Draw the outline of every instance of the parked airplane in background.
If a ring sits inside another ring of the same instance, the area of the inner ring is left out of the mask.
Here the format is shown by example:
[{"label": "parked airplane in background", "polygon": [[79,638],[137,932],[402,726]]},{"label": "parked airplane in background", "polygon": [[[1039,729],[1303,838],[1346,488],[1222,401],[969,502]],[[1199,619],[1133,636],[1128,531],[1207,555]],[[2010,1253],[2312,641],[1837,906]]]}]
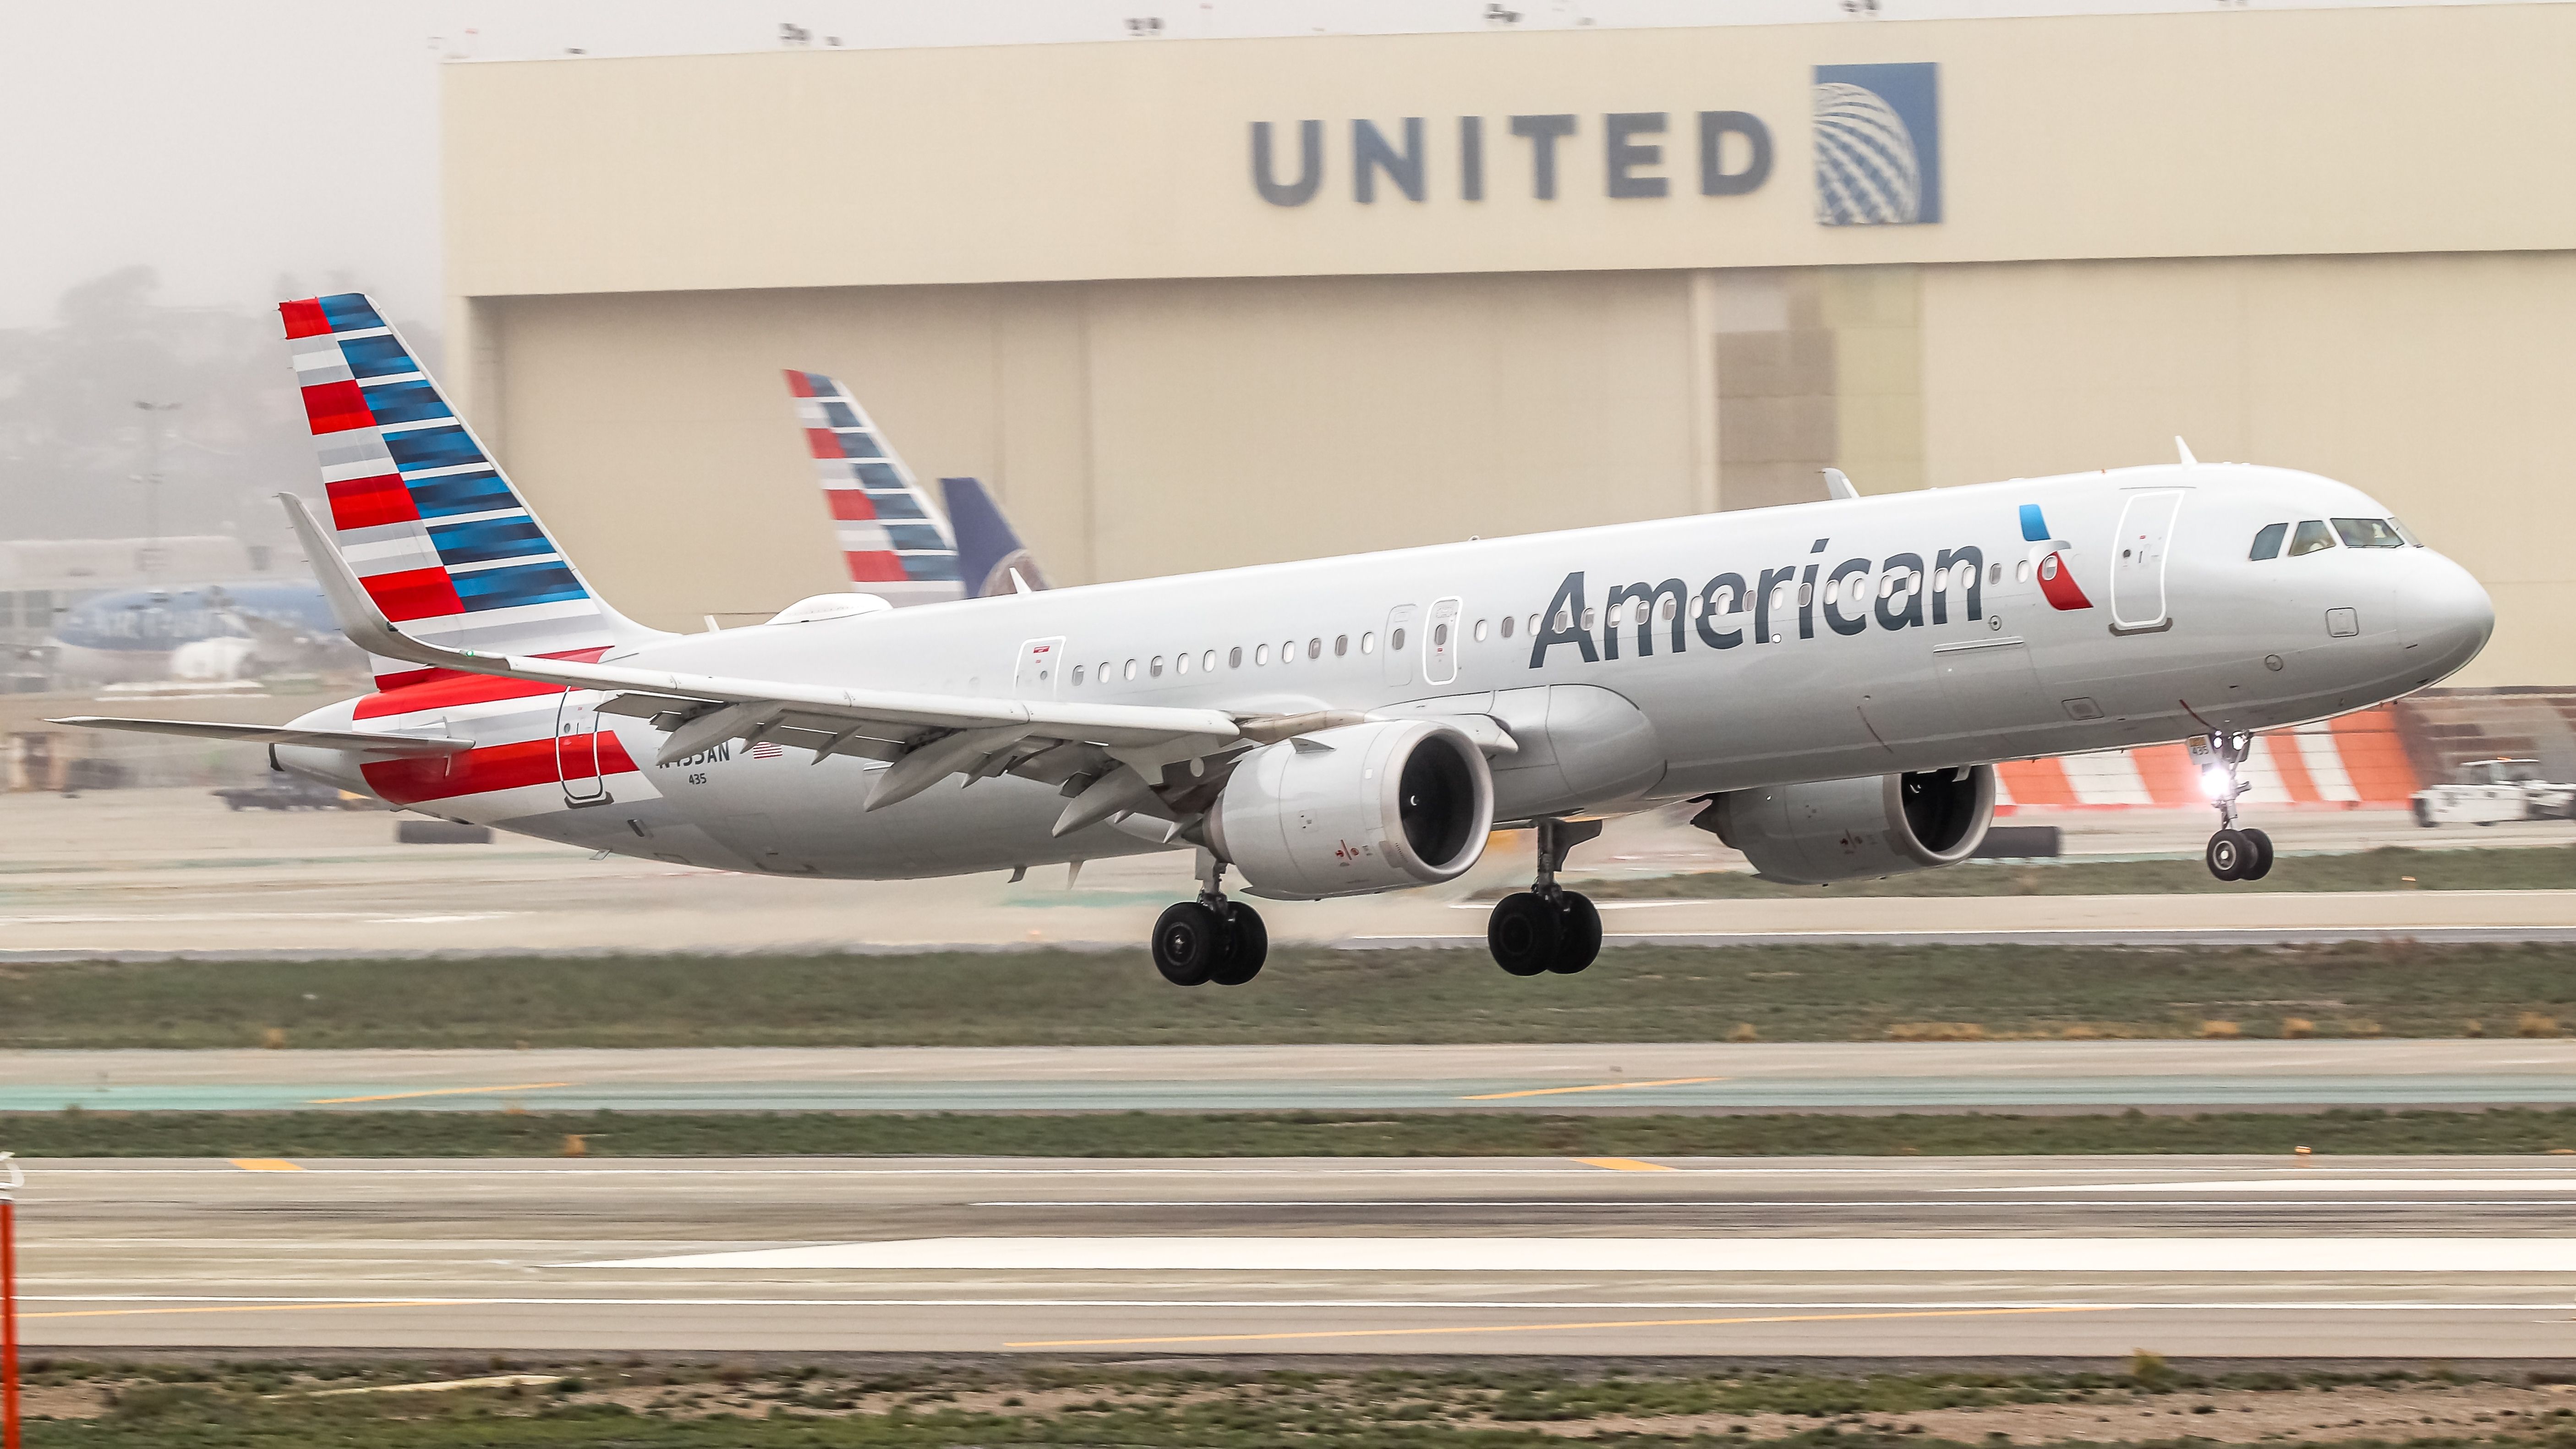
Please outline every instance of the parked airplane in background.
[{"label": "parked airplane in background", "polygon": [[313,583],[269,578],[122,590],[88,597],[65,613],[54,635],[56,668],[71,678],[104,682],[231,679],[284,671],[305,671],[355,663],[320,588]]},{"label": "parked airplane in background", "polygon": [[[845,385],[828,375],[791,369],[784,372],[855,592],[899,606],[1042,589],[1045,585],[1033,559],[981,482],[973,478],[942,478],[944,509],[933,509],[914,475]],[[844,613],[866,612],[838,600]]]},{"label": "parked airplane in background", "polygon": [[1314,899],[1442,883],[1469,869],[1496,825],[1537,829],[1537,875],[1489,918],[1492,954],[1515,974],[1581,971],[1600,946],[1599,914],[1555,874],[1603,816],[1685,798],[1707,802],[1697,818],[1775,879],[1819,882],[1936,867],[1971,855],[1993,814],[1993,761],[2193,738],[2208,748],[2221,822],[2207,861],[2222,879],[2261,874],[2269,843],[2235,826],[2236,775],[2254,731],[2342,713],[2432,684],[2473,658],[2493,628],[2485,591],[2353,487],[2295,470],[2192,462],[1485,540],[827,618],[789,609],[768,625],[682,637],[635,626],[597,596],[362,294],[282,305],[330,501],[331,531],[283,496],[345,630],[374,657],[379,692],[317,710],[285,728],[87,718],[72,723],[268,741],[283,768],[430,813],[678,863],[829,877],[928,877],[1194,846],[1204,890],[1165,911],[1152,936],[1156,967],[1178,984],[1250,980],[1267,950],[1261,918],[1220,889],[1229,868],[1265,899]]}]

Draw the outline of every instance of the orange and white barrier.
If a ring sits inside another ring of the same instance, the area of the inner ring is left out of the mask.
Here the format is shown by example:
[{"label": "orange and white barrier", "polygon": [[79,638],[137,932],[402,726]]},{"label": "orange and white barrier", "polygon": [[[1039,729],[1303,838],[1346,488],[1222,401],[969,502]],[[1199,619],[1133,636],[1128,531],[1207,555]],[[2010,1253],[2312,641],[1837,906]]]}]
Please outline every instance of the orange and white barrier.
[{"label": "orange and white barrier", "polygon": [[[2291,729],[2258,735],[2241,777],[2253,787],[2244,798],[2249,805],[2300,805],[2340,808],[2403,808],[2419,785],[2398,735],[2394,711],[2381,707]],[[2208,805],[2209,800],[2185,745],[2173,744],[2062,757],[1999,763],[1999,812],[2020,809],[2170,808]]]}]

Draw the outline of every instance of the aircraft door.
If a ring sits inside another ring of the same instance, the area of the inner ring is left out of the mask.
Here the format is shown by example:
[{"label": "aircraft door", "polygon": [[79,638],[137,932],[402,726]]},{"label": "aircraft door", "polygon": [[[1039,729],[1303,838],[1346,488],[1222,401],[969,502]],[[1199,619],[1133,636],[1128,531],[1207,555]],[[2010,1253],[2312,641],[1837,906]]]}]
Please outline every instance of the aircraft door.
[{"label": "aircraft door", "polygon": [[1381,652],[1384,663],[1384,680],[1390,686],[1402,686],[1412,683],[1412,650],[1418,642],[1414,637],[1420,609],[1417,605],[1408,603],[1395,606],[1387,618]]},{"label": "aircraft door", "polygon": [[1426,624],[1423,650],[1425,682],[1443,686],[1455,680],[1458,670],[1459,641],[1457,635],[1462,607],[1461,600],[1454,596],[1433,601]]},{"label": "aircraft door", "polygon": [[2119,634],[2154,632],[2171,627],[2166,605],[2165,574],[2174,521],[2183,495],[2177,490],[2132,495],[2124,508],[2111,559],[2112,632]]},{"label": "aircraft door", "polygon": [[566,690],[559,697],[554,744],[559,779],[567,805],[576,807],[610,803],[598,757],[598,733],[597,696],[594,692]]},{"label": "aircraft door", "polygon": [[1055,637],[1025,641],[1020,649],[1014,675],[1014,695],[1019,698],[1049,700],[1056,698],[1060,682],[1059,675],[1065,655],[1065,637]]}]

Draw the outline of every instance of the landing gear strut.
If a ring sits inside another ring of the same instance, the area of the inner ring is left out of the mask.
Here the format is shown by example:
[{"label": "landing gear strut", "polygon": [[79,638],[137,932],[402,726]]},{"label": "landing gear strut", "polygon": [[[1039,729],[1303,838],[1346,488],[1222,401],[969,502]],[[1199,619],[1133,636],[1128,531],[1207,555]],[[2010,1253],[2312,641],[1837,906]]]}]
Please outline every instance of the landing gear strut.
[{"label": "landing gear strut", "polygon": [[2203,742],[2213,769],[2223,772],[2224,784],[2212,792],[2222,827],[2211,836],[2204,849],[2204,861],[2215,879],[2255,881],[2264,877],[2273,865],[2274,849],[2269,835],[2259,829],[2238,827],[2238,799],[2252,787],[2238,778],[2240,767],[2250,754],[2252,735],[2244,732],[2212,731]]},{"label": "landing gear strut", "polygon": [[1225,864],[1203,854],[1202,891],[1196,900],[1171,905],[1158,919],[1151,943],[1156,970],[1174,985],[1193,986],[1210,983],[1229,986],[1246,984],[1258,975],[1266,959],[1267,933],[1260,916],[1248,906],[1230,901],[1219,888]]},{"label": "landing gear strut", "polygon": [[1498,965],[1511,975],[1532,976],[1545,972],[1572,974],[1586,969],[1597,956],[1603,938],[1599,913],[1587,896],[1564,890],[1554,877],[1572,848],[1600,834],[1602,822],[1542,819],[1537,822],[1537,871],[1532,890],[1510,895],[1496,905],[1489,919],[1488,945]]}]

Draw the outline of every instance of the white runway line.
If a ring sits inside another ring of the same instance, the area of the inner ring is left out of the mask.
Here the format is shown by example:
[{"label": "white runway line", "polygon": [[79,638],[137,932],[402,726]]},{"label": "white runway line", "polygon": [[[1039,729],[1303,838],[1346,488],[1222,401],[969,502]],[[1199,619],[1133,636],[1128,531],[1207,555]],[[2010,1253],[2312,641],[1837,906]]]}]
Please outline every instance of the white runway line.
[{"label": "white runway line", "polygon": [[[1431,1299],[1125,1299],[1049,1297],[974,1298],[946,1297],[887,1298],[585,1297],[441,1297],[434,1306],[663,1307],[919,1307],[998,1308],[1537,1310],[1894,1311],[2059,1309],[2118,1311],[2332,1312],[2519,1312],[2570,1307],[2554,1301],[2479,1302],[2353,1300],[2125,1301],[2095,1299],[1707,1301],[1703,1300]],[[347,1303],[351,1296],[133,1295],[20,1295],[24,1303],[273,1304]]]},{"label": "white runway line", "polygon": [[2424,1237],[2192,1238],[1746,1238],[1126,1237],[942,1238],[804,1246],[554,1265],[564,1267],[622,1268],[1015,1271],[1639,1272],[2376,1273],[2576,1273],[2576,1239]]}]

